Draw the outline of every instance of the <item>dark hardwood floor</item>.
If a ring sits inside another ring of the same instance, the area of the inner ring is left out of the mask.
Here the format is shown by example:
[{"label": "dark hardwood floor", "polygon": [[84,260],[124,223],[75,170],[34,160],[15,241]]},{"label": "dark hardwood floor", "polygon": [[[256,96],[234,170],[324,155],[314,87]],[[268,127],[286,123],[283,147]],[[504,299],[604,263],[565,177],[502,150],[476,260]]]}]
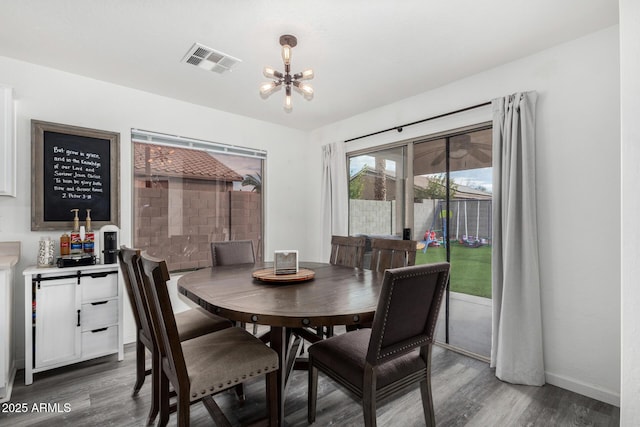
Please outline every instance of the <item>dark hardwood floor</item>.
[{"label": "dark hardwood floor", "polygon": [[[619,408],[549,385],[541,387],[515,386],[499,381],[487,364],[440,347],[434,347],[432,377],[436,422],[441,426],[619,426]],[[10,404],[1,404],[0,425],[13,427],[28,426],[56,427],[61,426],[144,426],[148,411],[150,396],[150,379],[146,381],[138,397],[132,399],[131,392],[134,382],[134,345],[125,345],[125,361],[118,362],[116,356],[110,356],[54,370],[36,374],[34,384],[23,386],[23,371],[18,371]],[[320,374],[317,419],[315,426],[363,426],[361,408],[355,401]],[[424,421],[418,387],[405,395],[382,403],[378,409],[378,425],[405,427],[424,425]],[[246,387],[247,401],[241,408],[232,392],[222,393],[215,398],[234,426],[248,423],[265,413],[264,383],[259,379]],[[306,426],[307,384],[306,372],[295,372],[287,393],[285,426]],[[191,421],[193,426],[208,426],[214,424],[200,402],[191,408]],[[15,413],[16,408],[26,408],[26,413]],[[175,415],[171,415],[171,423],[175,423]]]}]

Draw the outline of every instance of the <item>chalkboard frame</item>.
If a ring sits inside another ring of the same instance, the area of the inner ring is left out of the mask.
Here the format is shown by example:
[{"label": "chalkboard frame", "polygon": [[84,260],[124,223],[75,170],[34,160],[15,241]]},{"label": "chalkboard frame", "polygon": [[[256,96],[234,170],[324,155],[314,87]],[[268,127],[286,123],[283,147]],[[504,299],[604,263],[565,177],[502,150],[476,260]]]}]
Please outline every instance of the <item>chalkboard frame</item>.
[{"label": "chalkboard frame", "polygon": [[[69,221],[50,221],[44,219],[45,205],[44,190],[45,186],[44,177],[44,158],[45,132],[52,132],[86,138],[87,144],[95,143],[92,139],[108,140],[110,147],[109,166],[105,169],[109,172],[110,194],[109,220],[92,220],[92,229],[98,229],[104,225],[111,224],[120,227],[120,183],[119,152],[120,134],[116,132],[99,130],[31,119],[31,126],[31,231],[48,230],[71,230],[73,226],[72,213],[69,213]],[[84,223],[84,212],[80,212],[81,223]]]}]

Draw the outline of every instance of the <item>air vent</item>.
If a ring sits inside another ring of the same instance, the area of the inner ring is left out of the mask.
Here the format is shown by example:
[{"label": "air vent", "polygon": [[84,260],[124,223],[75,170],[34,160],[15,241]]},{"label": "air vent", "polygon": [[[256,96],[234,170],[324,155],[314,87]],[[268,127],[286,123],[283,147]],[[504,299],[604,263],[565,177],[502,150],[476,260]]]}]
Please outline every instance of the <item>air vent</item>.
[{"label": "air vent", "polygon": [[182,61],[186,63],[191,64],[208,71],[213,71],[218,73],[222,73],[231,69],[236,64],[242,60],[231,56],[198,43],[194,43],[185,56]]}]

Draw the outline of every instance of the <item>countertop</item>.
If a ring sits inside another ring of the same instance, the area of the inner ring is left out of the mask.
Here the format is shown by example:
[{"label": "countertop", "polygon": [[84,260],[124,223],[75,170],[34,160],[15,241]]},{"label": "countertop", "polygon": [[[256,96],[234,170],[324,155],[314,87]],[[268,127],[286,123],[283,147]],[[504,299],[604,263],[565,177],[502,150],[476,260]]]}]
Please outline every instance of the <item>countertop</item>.
[{"label": "countertop", "polygon": [[12,267],[18,263],[20,256],[20,242],[0,242],[0,270],[8,269]]}]

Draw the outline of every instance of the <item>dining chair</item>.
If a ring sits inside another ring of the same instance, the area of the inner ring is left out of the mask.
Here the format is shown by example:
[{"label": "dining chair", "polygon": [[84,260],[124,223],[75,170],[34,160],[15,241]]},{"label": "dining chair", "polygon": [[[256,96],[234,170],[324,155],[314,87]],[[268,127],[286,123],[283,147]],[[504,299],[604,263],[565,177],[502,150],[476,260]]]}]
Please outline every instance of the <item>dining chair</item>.
[{"label": "dining chair", "polygon": [[330,264],[337,265],[341,265],[349,267],[363,268],[364,251],[366,240],[365,236],[341,236],[333,235],[331,241],[331,245]]},{"label": "dining chair", "polygon": [[[150,316],[144,291],[138,263],[140,256],[140,250],[123,246],[118,252],[118,257],[127,294],[132,307],[133,316],[136,327],[136,379],[132,396],[136,396],[144,383],[146,375],[152,375],[152,402],[147,423],[152,423],[159,411],[159,387],[156,374],[159,369],[159,357],[153,335]],[[178,333],[179,339],[183,341],[212,332],[231,327],[232,323],[227,319],[212,314],[203,309],[197,307],[175,314],[176,326]],[[145,361],[146,353],[145,348],[151,353],[152,369],[147,370]],[[243,398],[243,390],[237,390],[239,397]]]},{"label": "dining chair", "polygon": [[395,268],[415,265],[417,242],[413,240],[385,239],[378,239],[374,238],[371,242],[371,250],[372,248],[370,269],[375,271],[382,272],[390,268]]},{"label": "dining chair", "polygon": [[308,422],[313,423],[316,417],[318,370],[322,372],[349,391],[362,403],[365,426],[376,426],[376,402],[407,389],[411,385],[420,382],[423,410],[427,426],[434,427],[435,421],[431,385],[431,352],[437,318],[443,295],[448,281],[449,262],[389,269],[385,271],[381,292],[371,328],[360,329],[320,341],[309,347],[308,394]]},{"label": "dining chair", "polygon": [[[332,235],[331,244],[330,264],[339,265],[363,269],[366,241],[366,236],[344,236]],[[320,327],[316,328],[316,334],[321,337],[325,336],[330,337],[334,335],[334,326]]]},{"label": "dining chair", "polygon": [[211,242],[211,250],[212,266],[219,266],[255,263],[255,257],[252,240],[235,240],[231,241],[225,241]]},{"label": "dining chair", "polygon": [[[236,240],[232,241],[226,241],[210,242],[211,250],[212,266],[221,266],[245,264],[255,264],[255,255],[252,240]],[[253,334],[256,335],[258,331],[258,325],[254,323],[253,326]],[[246,327],[246,323],[241,323],[239,326]]]},{"label": "dining chair", "polygon": [[201,401],[217,425],[230,426],[230,422],[224,415],[212,396],[222,391],[260,376],[265,376],[268,415],[266,419],[270,425],[275,426],[278,421],[277,381],[278,363],[278,354],[244,329],[234,327],[224,329],[181,342],[166,283],[169,278],[166,262],[143,253],[138,261],[144,290],[147,298],[153,331],[160,357],[160,413],[159,426],[167,426],[171,410],[169,388],[170,384],[175,391],[177,401],[174,407],[177,413],[177,426],[182,427],[190,426],[190,405]]}]

